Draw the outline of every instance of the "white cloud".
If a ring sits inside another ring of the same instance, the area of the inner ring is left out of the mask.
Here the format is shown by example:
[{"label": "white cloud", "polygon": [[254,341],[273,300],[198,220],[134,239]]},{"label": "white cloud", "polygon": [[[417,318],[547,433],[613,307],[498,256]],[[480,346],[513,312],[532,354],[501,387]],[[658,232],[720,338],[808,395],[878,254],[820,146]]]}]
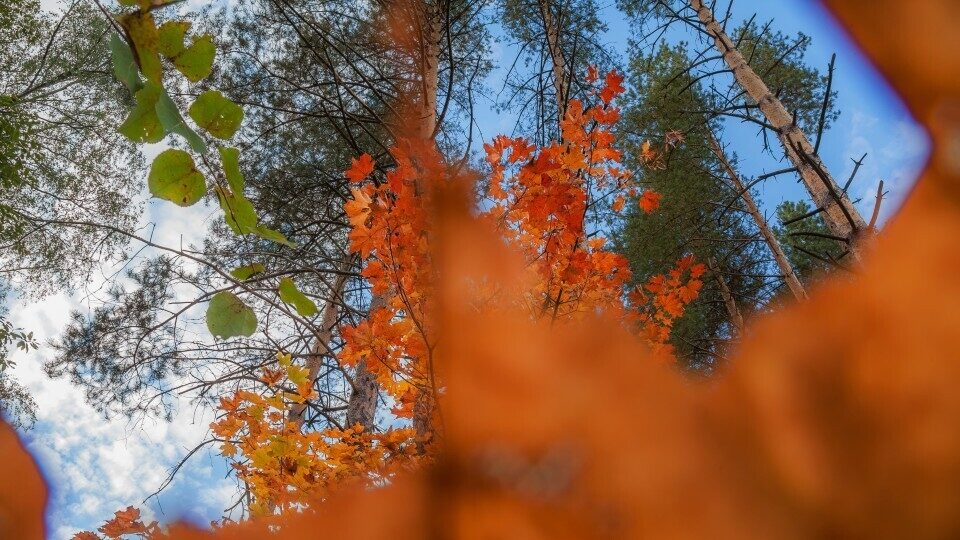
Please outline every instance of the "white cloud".
[{"label": "white cloud", "polygon": [[[87,403],[82,390],[66,379],[51,379],[42,371],[42,362],[52,354],[46,342],[58,337],[67,324],[71,310],[86,308],[81,296],[60,293],[38,301],[19,300],[11,306],[10,318],[15,325],[31,330],[43,345],[39,351],[13,354],[17,365],[12,372],[19,382],[29,389],[38,404],[38,422],[34,429],[26,434],[28,446],[37,459],[51,487],[50,509],[47,517],[52,539],[69,539],[77,530],[95,528],[116,511],[130,505],[143,507],[142,500],[162,485],[172,467],[206,437],[214,411],[196,411],[186,403],[169,424],[155,419],[104,418]],[[159,500],[151,499],[145,507],[145,516],[167,522],[183,516],[202,523],[218,517],[236,491],[233,480],[223,478],[227,466],[209,445],[213,453],[199,451]],[[199,205],[185,210],[167,203],[152,202],[144,219],[160,223],[153,239],[176,248],[198,242],[206,230],[212,209]],[[116,268],[99,271],[99,280],[105,281],[115,274]],[[86,290],[99,290],[104,283],[86,283]]]}]

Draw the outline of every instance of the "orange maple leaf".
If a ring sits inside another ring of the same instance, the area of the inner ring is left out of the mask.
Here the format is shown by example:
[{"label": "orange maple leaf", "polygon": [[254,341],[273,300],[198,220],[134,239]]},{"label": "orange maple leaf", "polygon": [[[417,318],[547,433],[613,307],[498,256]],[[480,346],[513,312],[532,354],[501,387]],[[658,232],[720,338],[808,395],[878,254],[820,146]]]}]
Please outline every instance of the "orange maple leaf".
[{"label": "orange maple leaf", "polygon": [[345,172],[346,176],[351,182],[358,183],[362,181],[374,171],[374,162],[372,158],[369,154],[365,153],[357,158],[352,159],[350,168]]},{"label": "orange maple leaf", "polygon": [[646,214],[650,214],[659,208],[662,195],[656,191],[650,190],[645,190],[638,201],[639,206]]},{"label": "orange maple leaf", "polygon": [[626,91],[622,84],[624,76],[614,71],[609,71],[605,77],[605,83],[599,94],[602,101],[607,105],[616,97]]}]

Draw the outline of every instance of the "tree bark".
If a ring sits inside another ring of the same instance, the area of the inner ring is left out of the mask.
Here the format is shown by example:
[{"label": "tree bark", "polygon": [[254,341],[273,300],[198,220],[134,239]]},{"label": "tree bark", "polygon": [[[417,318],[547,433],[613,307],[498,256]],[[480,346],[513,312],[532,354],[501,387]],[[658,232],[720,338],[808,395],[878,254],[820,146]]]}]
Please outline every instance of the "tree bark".
[{"label": "tree bark", "polygon": [[424,140],[429,140],[434,138],[437,128],[437,97],[439,81],[439,62],[442,34],[442,23],[438,0],[421,0],[419,17],[422,39],[420,45],[420,49],[422,76],[421,116],[418,124],[418,136]]},{"label": "tree bark", "polygon": [[549,54],[551,58],[553,78],[557,104],[558,123],[562,120],[564,115],[568,96],[568,75],[566,63],[559,41],[559,30],[552,14],[549,0],[538,0]]},{"label": "tree bark", "polygon": [[[373,374],[366,368],[366,360],[361,360],[357,365],[353,377],[351,394],[348,400],[345,423],[347,428],[360,423],[366,431],[371,430],[374,425],[377,402],[379,394],[379,386]],[[370,313],[384,306],[385,299],[379,295],[374,295],[371,301],[370,308]]]},{"label": "tree bark", "polygon": [[794,296],[799,300],[807,299],[806,291],[797,276],[779,242],[757,205],[750,192],[746,187],[728,160],[722,148],[707,126],[707,136],[712,150],[721,163],[728,178],[734,188],[746,204],[748,212],[752,217],[771,251],[784,279]]},{"label": "tree bark", "polygon": [[860,259],[857,237],[859,233],[866,230],[866,222],[846,195],[838,186],[803,132],[795,123],[793,117],[746,61],[703,0],[689,0],[689,4],[696,12],[701,23],[706,31],[715,41],[715,45],[740,86],[756,103],[769,124],[774,128],[788,158],[798,170],[802,180],[818,208],[822,208],[826,222],[834,235],[846,238],[850,252],[855,258]]},{"label": "tree bark", "polygon": [[[422,0],[421,8],[421,28],[422,42],[420,46],[423,85],[422,110],[418,131],[423,141],[434,141],[437,130],[437,98],[439,79],[439,58],[444,32],[440,0]],[[423,388],[418,392],[414,407],[413,425],[421,443],[417,445],[423,451],[424,447],[422,442],[430,439],[433,432],[433,419],[435,406],[432,388]]]},{"label": "tree bark", "polygon": [[733,296],[715,261],[711,258],[708,262],[711,270],[718,284],[719,289],[731,322],[736,330],[736,336],[742,336],[744,329],[744,320]]},{"label": "tree bark", "polygon": [[[343,294],[347,274],[341,273],[337,278],[329,300],[326,304],[322,315],[320,332],[311,348],[311,352],[306,361],[306,366],[308,370],[308,380],[315,382],[322,366],[323,355],[327,353],[332,336],[334,327],[337,321],[338,305]],[[305,419],[305,415],[307,408],[307,402],[297,404],[293,404],[288,411],[288,420],[293,421],[302,429]],[[341,268],[345,270],[349,267],[350,256],[344,258]]]}]

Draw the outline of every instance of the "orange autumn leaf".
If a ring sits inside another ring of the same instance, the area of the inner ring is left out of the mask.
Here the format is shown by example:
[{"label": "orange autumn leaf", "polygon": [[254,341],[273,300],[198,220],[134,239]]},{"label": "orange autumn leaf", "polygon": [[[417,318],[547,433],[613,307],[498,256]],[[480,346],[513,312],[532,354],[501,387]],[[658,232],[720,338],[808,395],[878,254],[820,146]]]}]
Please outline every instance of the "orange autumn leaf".
[{"label": "orange autumn leaf", "polygon": [[638,201],[639,206],[646,214],[650,214],[659,208],[662,194],[652,190],[645,190],[642,194]]},{"label": "orange autumn leaf", "polygon": [[599,94],[601,100],[607,105],[616,97],[625,92],[625,88],[621,85],[624,79],[623,75],[611,70],[605,75],[604,84]]},{"label": "orange autumn leaf", "polygon": [[372,158],[369,154],[364,153],[360,156],[351,160],[351,166],[345,173],[346,177],[353,183],[357,183],[361,182],[369,176],[374,171],[374,162]]}]

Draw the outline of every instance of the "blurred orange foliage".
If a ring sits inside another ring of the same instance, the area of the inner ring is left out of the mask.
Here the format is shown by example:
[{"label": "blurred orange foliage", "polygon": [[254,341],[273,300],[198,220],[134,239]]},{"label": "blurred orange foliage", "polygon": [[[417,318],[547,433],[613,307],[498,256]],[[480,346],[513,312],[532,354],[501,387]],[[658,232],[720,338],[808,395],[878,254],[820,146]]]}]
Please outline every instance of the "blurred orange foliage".
[{"label": "blurred orange foliage", "polygon": [[[692,386],[658,363],[645,361],[649,350],[617,325],[589,319],[556,332],[547,324],[505,309],[490,317],[461,301],[477,279],[509,284],[523,265],[502,254],[502,247],[468,214],[465,193],[441,193],[436,261],[446,277],[437,290],[447,395],[440,405],[447,434],[442,454],[431,468],[381,489],[340,493],[319,505],[317,514],[286,517],[284,534],[344,538],[633,538],[956,537],[960,532],[960,405],[958,352],[960,284],[960,162],[956,148],[960,139],[960,63],[952,0],[899,1],[831,0],[829,4],[881,68],[933,136],[933,155],[914,192],[880,237],[853,279],[837,279],[812,292],[810,302],[787,307],[757,323],[745,336],[730,370],[707,386]],[[45,490],[34,466],[8,427],[0,429],[0,538],[42,539]],[[175,525],[167,535],[173,540],[259,540],[269,534],[259,522],[208,532]]]}]

